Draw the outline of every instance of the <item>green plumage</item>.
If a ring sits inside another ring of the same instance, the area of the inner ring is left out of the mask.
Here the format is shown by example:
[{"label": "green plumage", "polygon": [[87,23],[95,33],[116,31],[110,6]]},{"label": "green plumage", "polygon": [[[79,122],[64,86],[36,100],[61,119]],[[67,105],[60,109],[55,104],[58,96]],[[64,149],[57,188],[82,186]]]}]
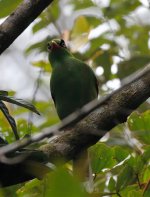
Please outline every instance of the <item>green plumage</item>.
[{"label": "green plumage", "polygon": [[50,86],[52,97],[54,101],[59,118],[62,119],[72,113],[76,110],[80,108],[94,99],[97,98],[98,92],[97,80],[91,68],[83,62],[75,58],[67,49],[63,40],[56,39],[48,43],[49,59],[50,62],[52,67],[52,73],[50,82]]}]

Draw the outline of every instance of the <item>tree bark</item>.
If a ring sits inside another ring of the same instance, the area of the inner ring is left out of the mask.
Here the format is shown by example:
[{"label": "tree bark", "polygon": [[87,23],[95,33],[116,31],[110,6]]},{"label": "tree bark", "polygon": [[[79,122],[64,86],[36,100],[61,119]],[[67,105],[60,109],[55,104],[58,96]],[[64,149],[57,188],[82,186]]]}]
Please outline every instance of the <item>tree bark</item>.
[{"label": "tree bark", "polygon": [[11,13],[9,17],[0,25],[0,54],[11,45],[14,40],[33,22],[37,17],[53,0],[24,0],[23,3],[20,4],[15,11]]},{"label": "tree bark", "polygon": [[93,112],[76,125],[72,130],[66,131],[48,144],[44,145],[40,148],[47,156],[51,162],[58,159],[62,159],[67,161],[72,159],[78,154],[80,154],[80,151],[86,149],[92,145],[93,145],[110,130],[117,125],[126,121],[127,117],[141,104],[150,97],[150,63],[145,69],[142,75],[138,77],[121,88],[115,92],[107,99],[105,103],[94,112]]}]

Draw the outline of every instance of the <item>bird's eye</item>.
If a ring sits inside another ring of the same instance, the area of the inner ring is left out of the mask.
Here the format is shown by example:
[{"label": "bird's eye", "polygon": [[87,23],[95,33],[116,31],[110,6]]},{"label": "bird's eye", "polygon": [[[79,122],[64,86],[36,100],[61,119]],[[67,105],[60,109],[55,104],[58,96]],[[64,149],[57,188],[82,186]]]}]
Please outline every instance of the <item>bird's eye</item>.
[{"label": "bird's eye", "polygon": [[62,38],[59,45],[62,47],[66,48],[66,47],[65,43],[63,39]]},{"label": "bird's eye", "polygon": [[47,45],[47,49],[50,50],[51,50],[51,46],[49,42]]}]

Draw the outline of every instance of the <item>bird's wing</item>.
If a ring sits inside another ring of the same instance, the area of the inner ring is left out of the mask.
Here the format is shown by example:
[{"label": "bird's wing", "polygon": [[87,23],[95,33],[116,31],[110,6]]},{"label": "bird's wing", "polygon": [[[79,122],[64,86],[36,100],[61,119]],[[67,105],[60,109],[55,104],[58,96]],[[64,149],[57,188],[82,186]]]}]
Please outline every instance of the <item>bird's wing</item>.
[{"label": "bird's wing", "polygon": [[98,92],[99,92],[98,88],[99,84],[97,77],[96,77],[94,72],[90,66],[85,63],[82,62],[82,64],[86,65],[86,67],[88,67],[92,74],[95,81],[95,86],[97,94],[98,97]]},{"label": "bird's wing", "polygon": [[[50,88],[51,96],[56,107],[56,104],[54,94],[51,84],[52,79],[51,81],[50,79]],[[51,75],[51,77],[52,77],[52,76]]]},{"label": "bird's wing", "polygon": [[75,67],[78,65],[85,67],[86,67],[87,70],[87,67],[92,74],[95,81],[95,86],[97,94],[98,97],[98,91],[99,93],[98,89],[99,83],[97,78],[96,77],[94,72],[91,67],[82,61],[78,59],[73,57],[74,58],[71,57],[72,62],[74,63]]}]

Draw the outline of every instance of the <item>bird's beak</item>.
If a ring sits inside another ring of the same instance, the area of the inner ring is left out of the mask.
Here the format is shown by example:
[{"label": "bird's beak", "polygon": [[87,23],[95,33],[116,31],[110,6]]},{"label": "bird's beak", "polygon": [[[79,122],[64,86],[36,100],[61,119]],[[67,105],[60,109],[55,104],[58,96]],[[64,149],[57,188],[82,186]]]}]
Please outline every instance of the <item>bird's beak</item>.
[{"label": "bird's beak", "polygon": [[54,41],[52,41],[48,43],[47,46],[48,51],[51,52],[54,48],[58,48],[59,47],[57,43]]},{"label": "bird's beak", "polygon": [[59,46],[55,41],[51,41],[51,49],[58,48],[59,48]]}]

